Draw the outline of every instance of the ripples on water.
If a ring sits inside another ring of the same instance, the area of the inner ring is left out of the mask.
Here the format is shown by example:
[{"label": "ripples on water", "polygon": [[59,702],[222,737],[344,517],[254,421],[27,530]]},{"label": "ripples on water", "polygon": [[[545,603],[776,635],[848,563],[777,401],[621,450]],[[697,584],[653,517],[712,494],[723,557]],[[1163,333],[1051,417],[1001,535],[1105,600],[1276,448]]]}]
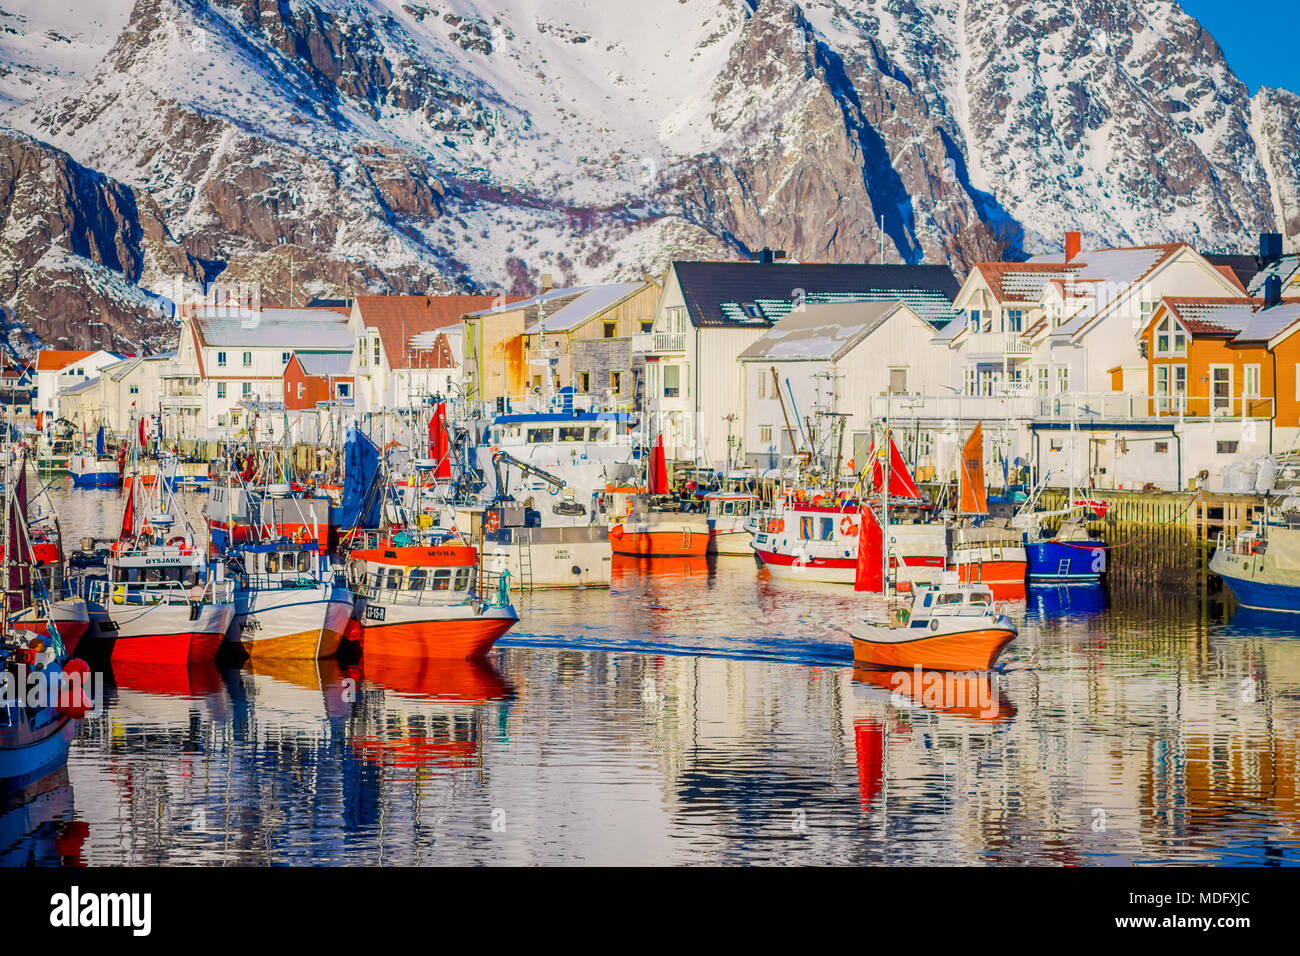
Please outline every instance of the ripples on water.
[{"label": "ripples on water", "polygon": [[[64,773],[46,779],[27,803],[0,816],[0,861],[49,863],[971,863],[1298,862],[1300,814],[1296,791],[1300,695],[1300,643],[1289,620],[1233,616],[1195,590],[1149,594],[1039,588],[1007,608],[1024,626],[991,682],[953,682],[942,700],[920,683],[853,671],[846,630],[871,602],[847,588],[769,581],[746,559],[618,565],[611,590],[542,592],[519,600],[522,621],[484,663],[301,663],[270,668],[116,669],[103,713],[84,722]],[[65,535],[104,534],[115,526],[121,503],[111,492],[59,494]]]}]

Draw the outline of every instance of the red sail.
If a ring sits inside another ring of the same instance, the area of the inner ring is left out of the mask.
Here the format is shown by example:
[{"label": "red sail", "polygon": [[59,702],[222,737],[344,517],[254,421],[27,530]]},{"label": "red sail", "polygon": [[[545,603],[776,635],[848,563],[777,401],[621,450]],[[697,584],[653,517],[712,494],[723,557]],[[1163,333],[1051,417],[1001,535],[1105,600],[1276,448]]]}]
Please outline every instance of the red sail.
[{"label": "red sail", "polygon": [[657,437],[656,445],[653,451],[647,489],[649,494],[668,494],[668,480],[662,434]]},{"label": "red sail", "polygon": [[983,464],[982,423],[978,423],[962,450],[959,465],[959,513],[964,514],[987,514],[987,509]]},{"label": "red sail", "polygon": [[429,424],[429,455],[435,463],[434,468],[434,478],[445,479],[451,478],[450,444],[446,428],[446,417],[445,404],[439,403]]},{"label": "red sail", "polygon": [[858,553],[854,584],[854,590],[875,593],[884,593],[884,574],[882,562],[883,550],[883,532],[874,511],[864,502],[859,509],[860,517]]},{"label": "red sail", "polygon": [[119,540],[124,539],[134,534],[134,503],[137,481],[129,481],[127,489],[127,499],[124,508]]},{"label": "red sail", "polygon": [[[907,498],[920,499],[921,495],[907,466],[891,435],[889,440],[890,454],[889,493],[891,498]],[[880,459],[873,450],[872,458],[873,464],[873,486],[876,491],[882,491],[884,486],[883,468]]]}]

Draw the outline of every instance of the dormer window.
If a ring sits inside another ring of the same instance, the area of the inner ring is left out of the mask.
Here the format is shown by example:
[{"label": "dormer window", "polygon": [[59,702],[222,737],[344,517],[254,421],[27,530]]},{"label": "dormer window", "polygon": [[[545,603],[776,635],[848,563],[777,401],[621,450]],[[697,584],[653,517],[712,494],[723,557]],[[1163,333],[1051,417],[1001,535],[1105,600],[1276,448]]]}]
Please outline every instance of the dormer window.
[{"label": "dormer window", "polygon": [[1185,331],[1177,321],[1170,315],[1166,315],[1165,319],[1158,325],[1155,335],[1155,355],[1160,356],[1174,355],[1178,356],[1185,355],[1187,350],[1187,337]]},{"label": "dormer window", "polygon": [[1011,332],[1019,332],[1023,331],[1023,310],[1019,309],[1006,309],[1004,312],[1004,331]]}]

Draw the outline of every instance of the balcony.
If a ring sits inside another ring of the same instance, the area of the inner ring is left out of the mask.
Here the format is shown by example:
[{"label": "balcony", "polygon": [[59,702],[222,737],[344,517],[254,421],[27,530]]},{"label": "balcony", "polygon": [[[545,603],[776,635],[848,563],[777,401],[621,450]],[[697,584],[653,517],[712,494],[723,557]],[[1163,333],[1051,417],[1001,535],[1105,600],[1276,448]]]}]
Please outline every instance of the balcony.
[{"label": "balcony", "polygon": [[1032,347],[1029,342],[1020,332],[984,332],[970,335],[968,346],[968,354],[972,356],[984,356],[1026,358],[1032,356]]},{"label": "balcony", "polygon": [[637,353],[657,353],[684,352],[686,348],[687,333],[681,332],[654,332],[650,333],[637,333],[632,336],[632,352]]},{"label": "balcony", "polygon": [[[1010,391],[1002,394],[969,396],[955,395],[893,397],[890,414],[897,420],[970,422],[1008,420],[1047,422],[1168,422],[1172,424],[1185,419],[1222,421],[1267,420],[1274,417],[1273,399],[1253,397],[1170,396],[1160,397],[1113,392],[1077,392],[1046,396]],[[883,399],[875,398],[871,412],[878,415],[883,408]]]}]

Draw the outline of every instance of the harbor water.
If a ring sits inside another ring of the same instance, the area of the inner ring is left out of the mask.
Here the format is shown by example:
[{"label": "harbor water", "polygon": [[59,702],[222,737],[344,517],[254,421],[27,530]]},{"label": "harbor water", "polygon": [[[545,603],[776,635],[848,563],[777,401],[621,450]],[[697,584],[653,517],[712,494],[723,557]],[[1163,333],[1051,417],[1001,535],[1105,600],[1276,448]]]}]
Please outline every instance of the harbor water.
[{"label": "harbor water", "polygon": [[[1191,579],[1184,587],[1114,581],[1108,588],[1036,588],[1005,608],[1023,627],[992,678],[927,682],[924,676],[855,673],[847,630],[873,601],[846,587],[770,580],[748,558],[616,563],[612,589],[537,592],[518,599],[521,620],[484,662],[394,663],[354,660],[160,670],[120,668],[108,677],[102,711],[84,720],[66,766],[0,815],[0,861],[6,864],[174,864],[885,863],[1300,863],[1300,639],[1291,620],[1245,617]],[[69,491],[58,478],[52,492],[67,541],[114,534],[123,504],[119,492]],[[191,495],[186,508],[196,515],[203,496]]]}]

